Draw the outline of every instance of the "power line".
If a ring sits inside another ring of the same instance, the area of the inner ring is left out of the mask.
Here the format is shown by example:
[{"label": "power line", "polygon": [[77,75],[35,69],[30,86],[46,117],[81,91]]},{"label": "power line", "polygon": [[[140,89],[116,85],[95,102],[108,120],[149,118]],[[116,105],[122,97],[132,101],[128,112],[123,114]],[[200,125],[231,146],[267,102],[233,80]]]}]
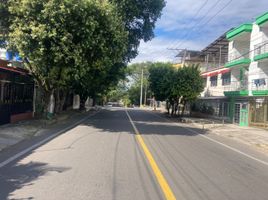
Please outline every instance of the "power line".
[{"label": "power line", "polygon": [[[228,6],[230,5],[233,0],[228,1],[218,12],[217,12],[204,23],[199,27],[202,27],[198,30],[197,34],[201,32],[206,26],[210,21],[211,21],[219,14]],[[181,45],[185,43],[185,42],[184,40],[181,44]],[[188,36],[187,39],[189,38]]]},{"label": "power line", "polygon": [[[181,40],[188,38],[188,37],[193,30],[205,19],[212,9],[213,9],[223,0],[217,0],[208,10],[205,14],[205,15],[202,16],[200,20],[195,23],[190,29],[180,40]],[[182,41],[179,42],[181,43],[175,45],[180,46],[181,46]]]},{"label": "power line", "polygon": [[[201,10],[205,7],[208,2],[208,0],[206,0],[200,7],[195,14],[193,18],[195,20],[197,20],[197,18]],[[174,40],[175,41],[170,43],[174,43],[178,40]],[[192,24],[192,22],[190,23]],[[193,27],[194,26],[192,26],[192,27]]]}]

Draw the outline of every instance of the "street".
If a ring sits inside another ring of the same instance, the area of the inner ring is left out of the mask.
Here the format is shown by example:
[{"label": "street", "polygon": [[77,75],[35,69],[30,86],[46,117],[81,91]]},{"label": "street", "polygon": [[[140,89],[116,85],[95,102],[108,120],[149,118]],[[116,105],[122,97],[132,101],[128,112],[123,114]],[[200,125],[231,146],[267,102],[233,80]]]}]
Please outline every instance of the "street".
[{"label": "street", "polygon": [[268,170],[267,159],[263,163],[257,161],[265,158],[242,145],[236,144],[229,149],[229,143],[217,137],[209,136],[194,127],[186,128],[169,121],[154,113],[136,109],[108,108],[102,110],[74,128],[62,134],[31,152],[0,169],[0,200],[9,199],[80,200],[125,200],[129,199],[138,200],[176,199],[181,200],[263,200],[268,199]]}]

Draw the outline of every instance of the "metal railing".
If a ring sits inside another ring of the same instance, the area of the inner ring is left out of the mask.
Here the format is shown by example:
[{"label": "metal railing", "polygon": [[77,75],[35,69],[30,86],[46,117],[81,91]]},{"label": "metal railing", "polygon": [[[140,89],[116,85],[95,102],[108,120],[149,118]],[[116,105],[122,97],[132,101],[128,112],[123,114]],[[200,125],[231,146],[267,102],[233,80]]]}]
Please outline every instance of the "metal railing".
[{"label": "metal railing", "polygon": [[247,80],[243,80],[245,81],[231,81],[230,85],[225,85],[224,87],[224,91],[235,91],[248,90],[248,84]]},{"label": "metal railing", "polygon": [[245,48],[244,51],[240,53],[241,52],[233,52],[229,53],[228,60],[228,62],[232,62],[238,60],[248,58],[250,57],[250,52],[247,52]]},{"label": "metal railing", "polygon": [[254,56],[260,55],[266,53],[268,53],[268,41],[264,41],[266,42],[263,42],[254,46]]}]

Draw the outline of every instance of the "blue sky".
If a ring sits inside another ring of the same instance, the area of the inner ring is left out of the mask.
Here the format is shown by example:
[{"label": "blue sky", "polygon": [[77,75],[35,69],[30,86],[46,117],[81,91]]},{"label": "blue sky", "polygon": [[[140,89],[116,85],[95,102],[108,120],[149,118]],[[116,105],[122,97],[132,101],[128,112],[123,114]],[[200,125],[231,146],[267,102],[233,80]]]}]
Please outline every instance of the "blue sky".
[{"label": "blue sky", "polygon": [[131,62],[133,63],[149,61],[169,61],[174,62],[176,51],[167,50],[167,48],[184,48],[196,50],[201,50],[231,28],[236,27],[243,23],[254,22],[256,17],[268,11],[268,0],[260,0],[256,1],[252,0],[166,0],[167,4],[163,11],[161,19],[160,18],[156,24],[155,33],[155,38],[145,44],[142,40],[139,50],[139,55]]}]

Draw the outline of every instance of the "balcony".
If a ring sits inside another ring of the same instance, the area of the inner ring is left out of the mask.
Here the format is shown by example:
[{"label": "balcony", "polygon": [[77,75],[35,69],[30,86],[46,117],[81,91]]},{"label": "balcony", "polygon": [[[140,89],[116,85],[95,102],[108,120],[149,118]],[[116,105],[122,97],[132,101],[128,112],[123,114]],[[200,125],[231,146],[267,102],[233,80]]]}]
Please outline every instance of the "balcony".
[{"label": "balcony", "polygon": [[248,91],[248,84],[244,82],[240,81],[232,81],[230,85],[226,86],[224,86],[224,95],[228,97],[241,96],[248,96],[249,92]]},{"label": "balcony", "polygon": [[253,96],[264,96],[268,95],[268,78],[262,78],[258,79],[254,79],[251,84],[251,88]]},{"label": "balcony", "polygon": [[268,20],[268,12],[265,13],[261,15],[256,18],[256,24],[262,27],[268,27],[268,22],[267,24]]},{"label": "balcony", "polygon": [[259,44],[254,47],[254,61],[264,62],[268,62],[268,41],[264,41],[266,42]]},{"label": "balcony", "polygon": [[238,66],[239,67],[245,67],[249,66],[250,62],[251,64],[251,59],[249,57],[249,53],[243,54],[242,55],[236,52],[232,53],[230,53],[229,56],[229,62],[228,62],[224,65],[226,68],[230,68]]},{"label": "balcony", "polygon": [[242,25],[230,31],[226,34],[226,38],[230,41],[231,40],[237,39],[241,39],[244,40],[249,39],[250,35],[250,34],[252,31],[252,24],[242,24]]}]

